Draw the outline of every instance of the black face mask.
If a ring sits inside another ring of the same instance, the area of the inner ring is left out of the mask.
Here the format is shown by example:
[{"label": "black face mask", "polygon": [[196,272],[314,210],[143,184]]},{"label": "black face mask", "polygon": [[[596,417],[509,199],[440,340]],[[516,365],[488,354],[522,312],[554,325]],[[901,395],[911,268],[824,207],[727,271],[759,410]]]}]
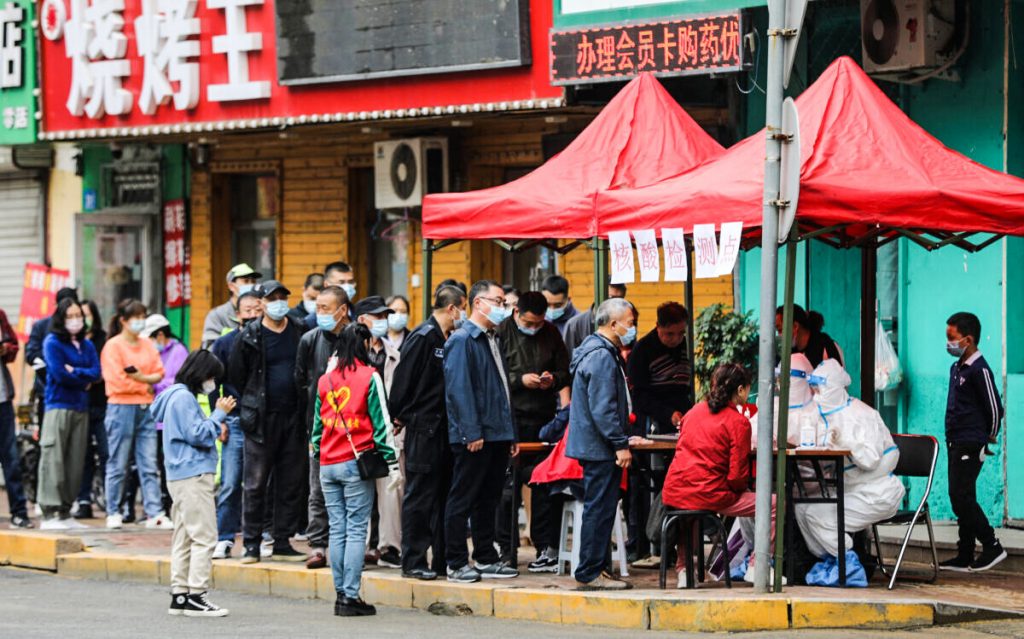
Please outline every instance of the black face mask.
[{"label": "black face mask", "polygon": [[246,326],[250,324],[250,323],[259,319],[260,319],[258,316],[256,317],[249,318],[242,320],[242,326]]}]

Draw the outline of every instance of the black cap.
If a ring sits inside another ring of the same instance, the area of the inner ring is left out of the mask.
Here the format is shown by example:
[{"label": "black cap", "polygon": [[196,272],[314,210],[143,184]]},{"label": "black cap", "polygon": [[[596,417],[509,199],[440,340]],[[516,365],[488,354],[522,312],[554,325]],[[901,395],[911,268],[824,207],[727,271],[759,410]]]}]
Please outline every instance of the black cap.
[{"label": "black cap", "polygon": [[283,291],[286,295],[290,295],[291,291],[278,281],[273,279],[269,280],[265,280],[259,284],[256,290],[260,297],[265,297],[279,291]]},{"label": "black cap", "polygon": [[353,310],[354,314],[357,318],[362,315],[370,315],[389,314],[395,312],[387,306],[383,297],[377,295],[364,297],[356,303]]}]

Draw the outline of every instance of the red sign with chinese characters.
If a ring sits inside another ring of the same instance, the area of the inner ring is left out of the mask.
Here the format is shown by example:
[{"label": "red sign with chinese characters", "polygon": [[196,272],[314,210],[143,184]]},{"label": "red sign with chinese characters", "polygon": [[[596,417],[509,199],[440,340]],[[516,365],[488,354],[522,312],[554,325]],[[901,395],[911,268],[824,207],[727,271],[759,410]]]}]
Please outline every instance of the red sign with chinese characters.
[{"label": "red sign with chinese characters", "polygon": [[167,308],[179,308],[188,304],[191,299],[190,260],[185,236],[186,232],[186,221],[185,204],[183,200],[174,200],[165,203],[163,214],[163,250],[165,277],[165,298]]},{"label": "red sign with chinese characters", "polygon": [[33,324],[37,321],[51,316],[55,309],[56,292],[62,288],[70,286],[70,275],[69,271],[51,268],[40,264],[26,263],[23,285],[23,291],[20,312],[15,332],[21,341],[27,342],[31,332]]},{"label": "red sign with chinese characters", "polygon": [[628,79],[646,71],[661,75],[702,74],[741,70],[743,65],[742,26],[741,13],[699,17],[644,24],[629,24],[551,32],[551,81],[554,85],[577,84],[612,79]]},{"label": "red sign with chinese characters", "polygon": [[[512,103],[562,98],[562,90],[550,85],[544,65],[310,86],[282,86],[278,80],[274,0],[43,0],[39,8],[41,70],[42,130],[46,139],[69,137],[118,136],[274,126],[297,123],[339,121],[347,114],[385,113],[398,116],[415,109],[441,109],[490,105],[508,106]],[[532,58],[540,61],[546,53],[546,43],[540,35],[551,29],[551,0],[530,0],[529,7]]]}]

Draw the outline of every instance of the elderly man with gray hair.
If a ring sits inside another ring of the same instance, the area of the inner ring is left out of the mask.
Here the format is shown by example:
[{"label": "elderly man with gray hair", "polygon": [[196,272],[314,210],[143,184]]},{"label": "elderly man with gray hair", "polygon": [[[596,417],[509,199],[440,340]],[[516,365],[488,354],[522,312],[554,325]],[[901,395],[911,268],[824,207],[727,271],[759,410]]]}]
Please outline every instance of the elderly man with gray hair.
[{"label": "elderly man with gray hair", "polygon": [[572,378],[572,398],[566,455],[579,461],[583,469],[584,499],[580,546],[580,560],[574,576],[579,590],[623,590],[631,587],[629,583],[616,579],[607,569],[610,541],[618,501],[623,471],[631,465],[627,427],[632,409],[620,348],[634,342],[636,335],[635,318],[633,306],[623,299],[609,299],[601,304],[596,311],[597,332],[587,337],[574,352],[570,366]]}]

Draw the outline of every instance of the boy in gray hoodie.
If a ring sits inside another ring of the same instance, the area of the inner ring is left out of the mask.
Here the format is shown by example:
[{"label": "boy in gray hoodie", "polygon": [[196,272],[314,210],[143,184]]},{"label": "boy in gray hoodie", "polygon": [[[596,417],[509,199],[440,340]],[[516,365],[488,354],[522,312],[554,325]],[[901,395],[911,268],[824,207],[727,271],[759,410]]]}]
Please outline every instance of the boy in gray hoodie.
[{"label": "boy in gray hoodie", "polygon": [[163,446],[168,490],[173,500],[171,514],[173,522],[171,573],[171,603],[168,614],[195,617],[219,617],[228,615],[228,610],[214,604],[207,599],[212,567],[212,557],[217,539],[217,529],[214,481],[218,460],[216,441],[226,442],[228,432],[225,423],[227,415],[235,408],[236,400],[230,396],[218,399],[210,417],[205,417],[195,396],[200,393],[210,395],[216,388],[215,379],[223,376],[223,366],[213,354],[203,349],[190,353],[175,377],[175,384],[166,389],[156,400],[150,409],[155,420],[163,423]]}]

